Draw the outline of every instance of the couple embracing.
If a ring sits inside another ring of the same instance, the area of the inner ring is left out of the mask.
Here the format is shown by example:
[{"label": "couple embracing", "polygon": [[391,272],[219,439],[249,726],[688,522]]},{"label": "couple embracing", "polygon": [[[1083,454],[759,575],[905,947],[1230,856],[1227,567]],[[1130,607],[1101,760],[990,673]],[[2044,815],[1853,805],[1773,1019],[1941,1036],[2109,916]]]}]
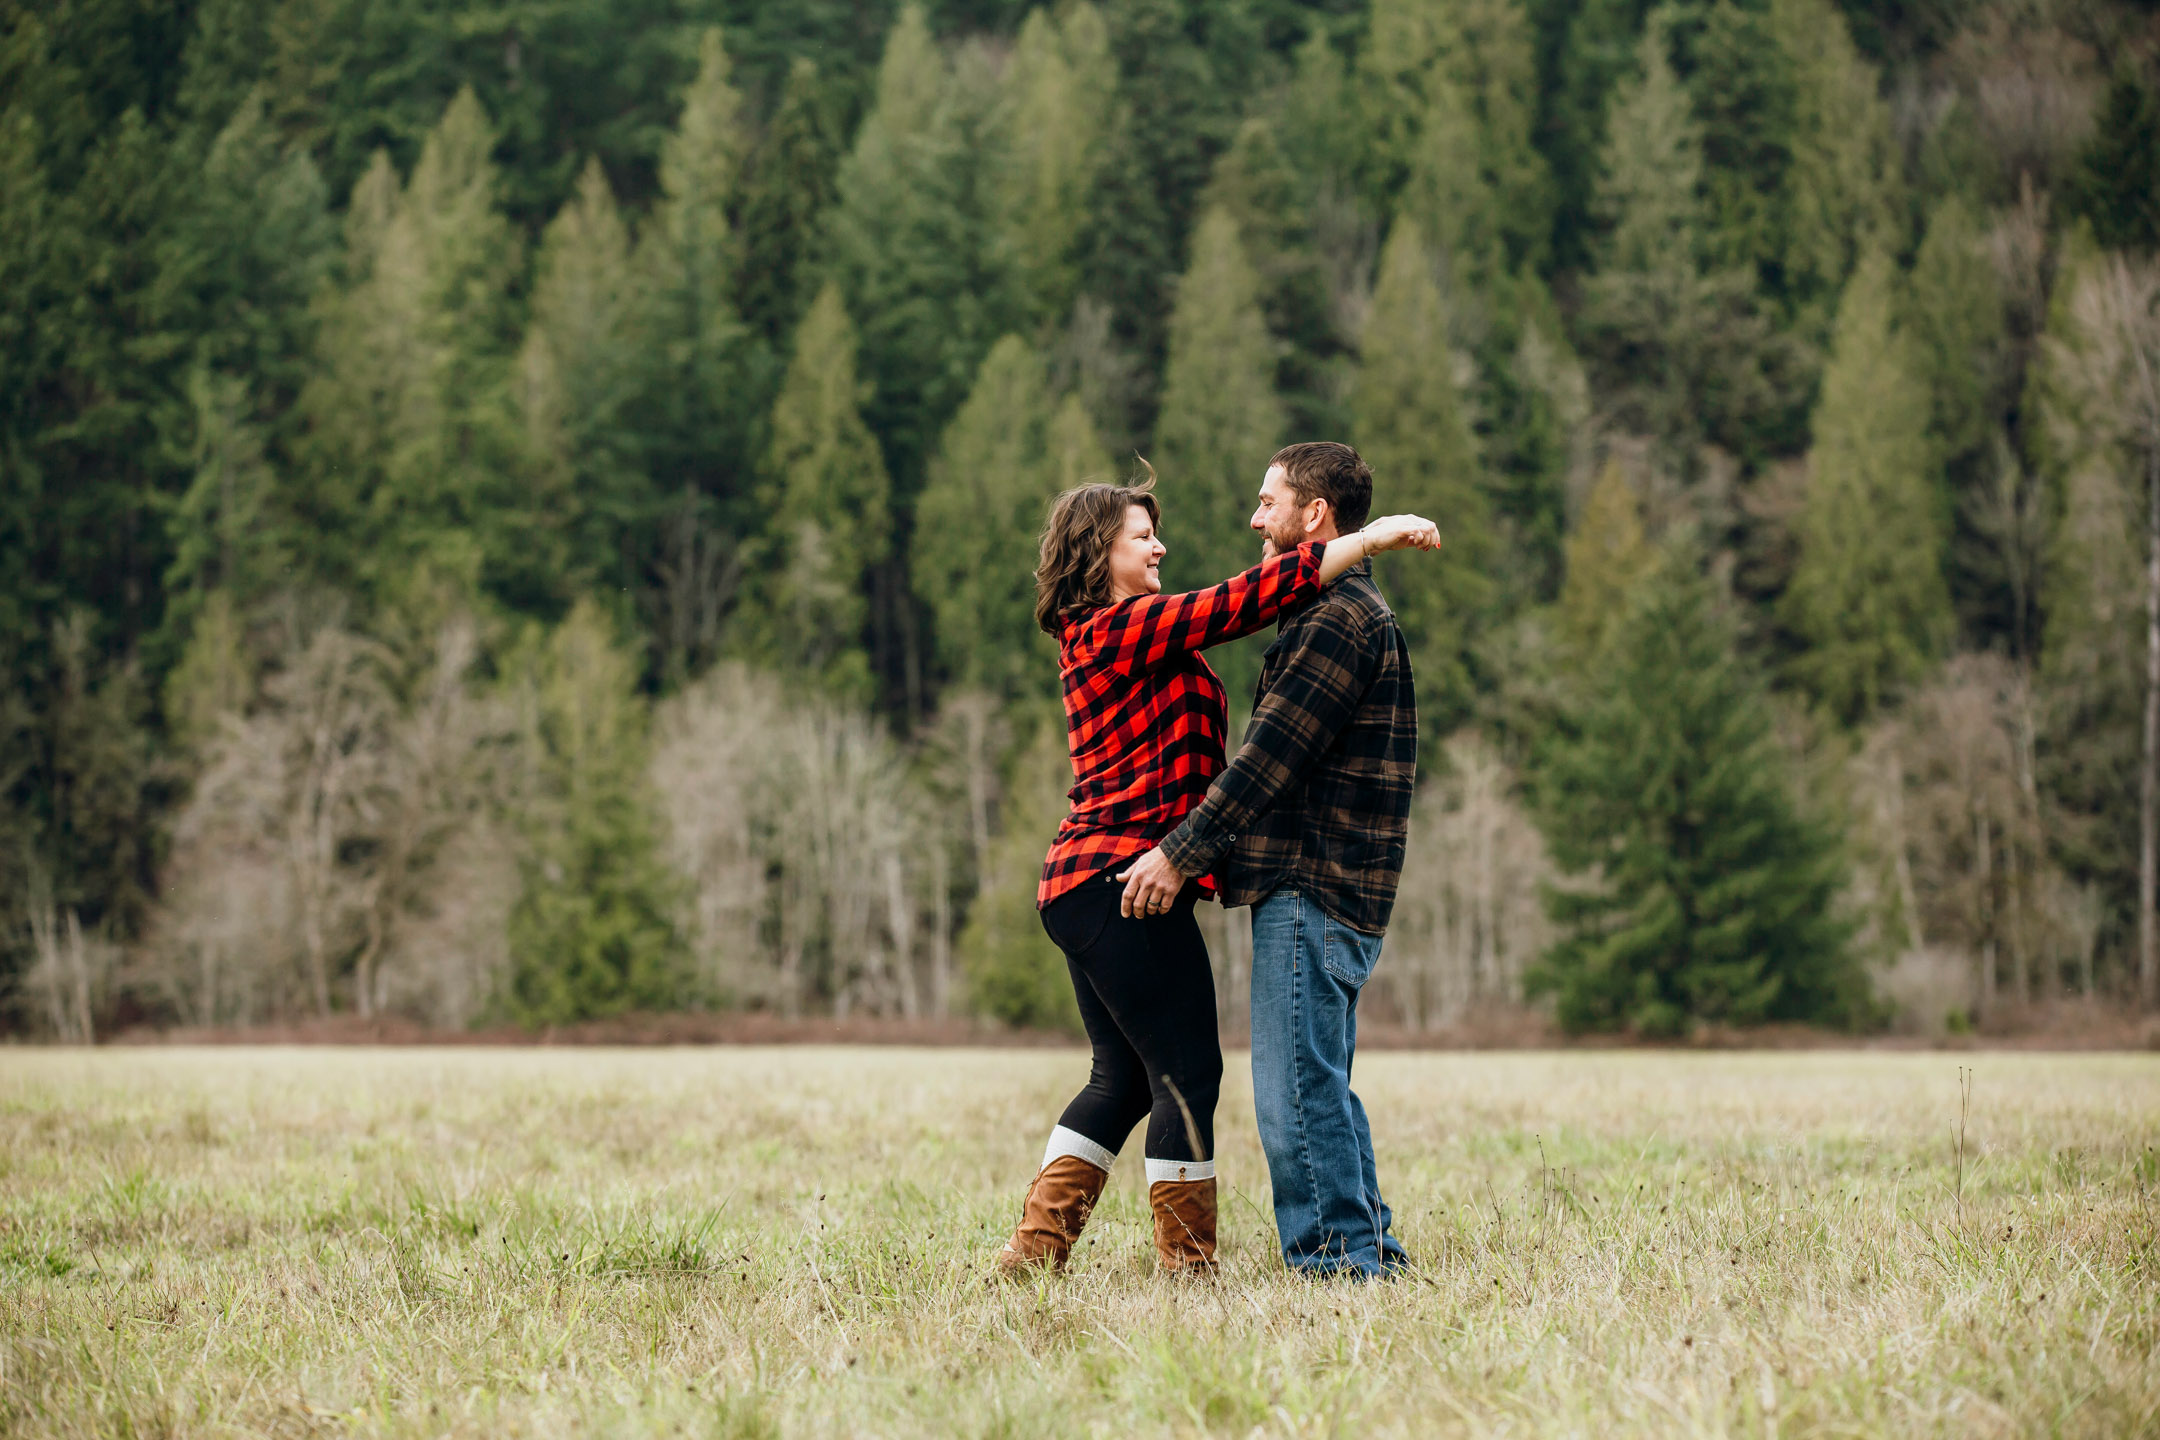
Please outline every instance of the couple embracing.
[{"label": "couple embracing", "polygon": [[[1378,1183],[1367,1117],[1349,1084],[1359,992],[1378,957],[1402,865],[1416,754],[1415,702],[1406,645],[1366,561],[1384,549],[1439,549],[1434,523],[1412,515],[1370,521],[1371,470],[1350,446],[1316,441],[1284,447],[1269,463],[1250,525],[1264,537],[1260,564],[1207,590],[1162,594],[1160,511],[1151,485],[1086,484],[1057,497],[1045,529],[1037,572],[1037,623],[1057,640],[1074,784],[1038,888],[1043,927],[1065,955],[1093,1055],[1090,1077],[1053,1129],[1018,1228],[998,1256],[1006,1273],[1063,1265],[1105,1186],[1116,1154],[1141,1120],[1159,1266],[1175,1274],[1211,1272],[1217,1247],[1214,1118],[1222,1069],[1212,972],[1193,908],[1203,897],[1252,908],[1251,1050],[1257,1121],[1272,1180],[1275,1216],[1285,1262],[1299,1271],[1383,1276],[1406,1261]],[[1225,764],[1226,692],[1200,652],[1276,624],[1242,748]]]}]

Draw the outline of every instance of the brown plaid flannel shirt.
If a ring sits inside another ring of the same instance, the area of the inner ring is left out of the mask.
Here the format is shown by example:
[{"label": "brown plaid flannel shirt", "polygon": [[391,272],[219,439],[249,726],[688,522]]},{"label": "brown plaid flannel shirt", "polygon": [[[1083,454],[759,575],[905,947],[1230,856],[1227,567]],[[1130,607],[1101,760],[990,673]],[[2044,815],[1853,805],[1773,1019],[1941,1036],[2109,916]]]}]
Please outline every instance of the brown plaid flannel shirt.
[{"label": "brown plaid flannel shirt", "polygon": [[1307,608],[1278,622],[1279,636],[1268,650],[1244,744],[1197,805],[1160,845],[1167,859],[1186,875],[1213,872],[1224,905],[1253,904],[1278,888],[1296,889],[1354,930],[1384,934],[1401,876],[1418,747],[1411,662],[1400,629],[1364,561]]}]

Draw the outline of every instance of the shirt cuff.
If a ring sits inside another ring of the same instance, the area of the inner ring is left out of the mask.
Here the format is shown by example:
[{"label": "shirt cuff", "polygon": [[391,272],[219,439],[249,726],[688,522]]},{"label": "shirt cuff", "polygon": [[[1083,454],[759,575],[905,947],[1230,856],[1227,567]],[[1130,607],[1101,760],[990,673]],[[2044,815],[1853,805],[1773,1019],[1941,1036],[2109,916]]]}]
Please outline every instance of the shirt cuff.
[{"label": "shirt cuff", "polygon": [[1200,816],[1196,810],[1160,842],[1159,849],[1180,873],[1188,877],[1204,876],[1214,870],[1219,859],[1234,844],[1237,837],[1233,834],[1200,834],[1195,822]]}]

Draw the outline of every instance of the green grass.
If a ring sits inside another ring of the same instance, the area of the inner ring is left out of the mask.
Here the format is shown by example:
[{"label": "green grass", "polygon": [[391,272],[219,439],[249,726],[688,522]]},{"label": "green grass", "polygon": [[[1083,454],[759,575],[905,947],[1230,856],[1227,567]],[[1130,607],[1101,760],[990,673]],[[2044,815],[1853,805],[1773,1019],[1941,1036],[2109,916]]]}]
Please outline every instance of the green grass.
[{"label": "green grass", "polygon": [[[1222,1109],[1224,1273],[1215,1285],[1178,1285],[1153,1276],[1137,1150],[1129,1151],[1070,1276],[1014,1287],[986,1276],[1059,1106],[1086,1069],[1079,1052],[800,1049],[671,1051],[0,1050],[0,1435],[1220,1435],[2153,1434],[2160,1426],[2160,1057],[1753,1054],[1372,1055],[1359,1073],[1416,1277],[1376,1287],[1295,1281],[1279,1269],[1240,1055]],[[1960,1063],[1975,1071],[1962,1168],[1957,1143]]]}]

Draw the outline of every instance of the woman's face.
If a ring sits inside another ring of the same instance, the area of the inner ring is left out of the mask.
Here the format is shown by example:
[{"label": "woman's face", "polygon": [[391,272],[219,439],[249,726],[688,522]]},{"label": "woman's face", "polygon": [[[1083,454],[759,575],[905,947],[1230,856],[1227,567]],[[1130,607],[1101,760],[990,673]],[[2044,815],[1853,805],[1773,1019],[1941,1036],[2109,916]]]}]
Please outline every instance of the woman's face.
[{"label": "woman's face", "polygon": [[1160,592],[1159,566],[1166,549],[1156,534],[1154,523],[1145,507],[1133,504],[1128,509],[1122,534],[1112,543],[1109,562],[1113,601]]}]

